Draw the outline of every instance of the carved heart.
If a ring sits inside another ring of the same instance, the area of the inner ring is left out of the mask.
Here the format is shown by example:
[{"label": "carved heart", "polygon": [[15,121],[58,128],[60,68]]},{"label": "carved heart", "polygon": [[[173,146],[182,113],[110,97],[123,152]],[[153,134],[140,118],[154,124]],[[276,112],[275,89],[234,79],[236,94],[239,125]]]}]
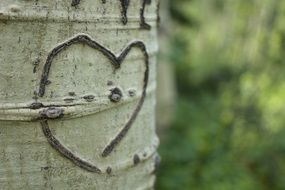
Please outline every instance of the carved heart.
[{"label": "carved heart", "polygon": [[[45,63],[40,83],[40,86],[38,94],[39,97],[43,97],[45,95],[46,87],[50,81],[48,80],[50,71],[54,58],[60,54],[60,53],[73,45],[78,44],[82,44],[87,45],[103,54],[110,62],[115,70],[119,69],[122,63],[126,57],[129,53],[131,49],[135,48],[139,48],[142,52],[144,56],[145,71],[143,81],[143,87],[141,96],[136,106],[129,119],[126,123],[123,128],[111,141],[103,150],[101,156],[106,158],[122,140],[126,135],[134,122],[143,105],[146,94],[146,89],[148,84],[149,70],[149,56],[145,46],[143,42],[139,41],[133,42],[126,47],[118,57],[109,50],[105,48],[92,39],[88,35],[80,34],[69,40],[59,45],[52,50],[49,54]],[[54,148],[64,156],[69,159],[75,164],[87,170],[92,172],[101,173],[101,170],[96,166],[75,155],[72,151],[65,147],[53,134],[49,126],[48,119],[52,119],[61,117],[63,113],[61,111],[54,108],[47,108],[48,114],[44,112],[44,116],[41,122],[43,132],[51,146]]]}]

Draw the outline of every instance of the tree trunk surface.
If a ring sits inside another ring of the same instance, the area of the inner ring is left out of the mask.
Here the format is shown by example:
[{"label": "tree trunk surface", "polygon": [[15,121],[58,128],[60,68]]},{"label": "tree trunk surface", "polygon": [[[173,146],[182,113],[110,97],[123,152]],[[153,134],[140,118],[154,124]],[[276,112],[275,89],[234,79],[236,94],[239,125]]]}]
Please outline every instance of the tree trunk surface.
[{"label": "tree trunk surface", "polygon": [[0,190],[27,189],[58,189],[137,190],[153,189],[155,173],[159,160],[156,150],[159,142],[155,132],[155,89],[157,42],[157,18],[158,0],[125,1],[101,0],[9,0],[0,2],[0,161]]},{"label": "tree trunk surface", "polygon": [[170,15],[169,10],[169,0],[161,1],[160,7],[160,11],[161,19],[159,30],[159,43],[161,47],[159,53],[159,60],[157,66],[158,73],[157,74],[157,105],[156,112],[157,118],[156,123],[158,135],[162,139],[165,133],[170,126],[173,119],[175,108],[176,95],[175,74],[173,64],[170,59],[171,52],[171,48],[170,39],[171,39],[170,30],[174,27],[172,27]]}]

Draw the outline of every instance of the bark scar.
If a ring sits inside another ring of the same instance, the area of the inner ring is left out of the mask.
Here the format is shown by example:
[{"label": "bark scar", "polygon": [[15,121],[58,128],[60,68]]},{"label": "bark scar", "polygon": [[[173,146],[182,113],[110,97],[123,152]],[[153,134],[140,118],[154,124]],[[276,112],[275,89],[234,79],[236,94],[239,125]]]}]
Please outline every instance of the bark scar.
[{"label": "bark scar", "polygon": [[72,0],[71,6],[76,6],[80,4],[80,0]]},{"label": "bark scar", "polygon": [[143,0],[143,2],[142,6],[140,10],[140,21],[141,19],[140,23],[140,27],[143,29],[150,30],[151,28],[151,26],[150,25],[146,23],[145,18],[145,14],[144,16],[145,12],[145,9],[146,5],[150,5],[152,1],[153,0]]},{"label": "bark scar", "polygon": [[[146,5],[150,5],[152,2],[152,0],[142,0],[142,5],[140,9],[140,28],[143,29],[150,30],[151,28],[151,26],[150,25],[146,23],[144,13],[145,15],[145,9]],[[122,17],[121,19],[123,24],[126,25],[128,22],[128,16],[127,16],[129,4],[130,4],[130,0],[120,0],[121,6],[121,11]],[[106,2],[106,0],[102,0],[102,3],[105,4]]]},{"label": "bark scar", "polygon": [[100,175],[101,171],[101,170],[92,164],[80,158],[73,153],[64,146],[62,144],[52,133],[49,127],[47,119],[43,121],[41,121],[41,123],[42,129],[44,134],[48,140],[49,144],[55,149],[67,158],[71,160],[72,162],[78,166],[91,172],[99,173]]},{"label": "bark scar", "polygon": [[[102,157],[107,157],[114,149],[123,139],[127,134],[138,115],[141,109],[145,99],[146,95],[146,91],[148,83],[149,73],[149,55],[146,48],[145,44],[141,41],[135,41],[129,44],[122,52],[119,56],[117,56],[107,49],[92,39],[88,35],[84,34],[80,34],[59,45],[52,50],[47,57],[41,78],[40,85],[38,93],[39,97],[43,97],[45,94],[47,83],[49,80],[49,75],[54,58],[61,52],[65,50],[69,47],[75,44],[82,44],[87,45],[92,48],[100,52],[109,59],[115,70],[119,69],[122,63],[126,57],[133,48],[137,48],[143,53],[144,57],[144,62],[145,68],[143,81],[143,88],[142,92],[141,97],[130,118],[119,133],[111,140],[104,149],[101,154]],[[90,163],[80,158],[73,153],[64,146],[61,143],[51,132],[49,127],[47,118],[43,118],[46,120],[41,121],[42,128],[45,135],[48,141],[52,147],[79,166],[89,171],[100,173],[101,171],[96,167]]]}]

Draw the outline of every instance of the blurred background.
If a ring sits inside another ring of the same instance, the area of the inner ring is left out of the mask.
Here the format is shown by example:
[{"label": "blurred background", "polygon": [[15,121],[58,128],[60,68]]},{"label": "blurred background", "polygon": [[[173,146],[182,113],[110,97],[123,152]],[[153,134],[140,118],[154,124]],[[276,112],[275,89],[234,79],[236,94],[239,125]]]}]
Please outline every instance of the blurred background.
[{"label": "blurred background", "polygon": [[158,70],[159,74],[158,101],[158,132],[161,138],[160,153],[162,160],[158,173],[156,190],[285,190],[285,0],[175,0],[169,2],[162,0],[161,47]]}]

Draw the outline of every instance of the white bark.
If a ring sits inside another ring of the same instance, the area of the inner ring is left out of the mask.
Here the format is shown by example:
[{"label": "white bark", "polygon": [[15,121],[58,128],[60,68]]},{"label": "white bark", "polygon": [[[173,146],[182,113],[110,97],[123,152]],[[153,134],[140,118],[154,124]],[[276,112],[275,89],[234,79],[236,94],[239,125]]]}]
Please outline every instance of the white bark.
[{"label": "white bark", "polygon": [[157,160],[156,149],[158,145],[158,140],[155,133],[155,68],[157,48],[157,34],[156,30],[157,10],[157,1],[153,0],[150,4],[146,3],[144,12],[145,22],[142,22],[140,11],[143,6],[143,1],[130,0],[129,6],[125,7],[120,3],[124,1],[102,0],[9,0],[0,2],[0,165],[0,190],[27,189],[87,189],[110,190],[119,189],[123,190],[152,189],[155,179],[154,172]]}]

